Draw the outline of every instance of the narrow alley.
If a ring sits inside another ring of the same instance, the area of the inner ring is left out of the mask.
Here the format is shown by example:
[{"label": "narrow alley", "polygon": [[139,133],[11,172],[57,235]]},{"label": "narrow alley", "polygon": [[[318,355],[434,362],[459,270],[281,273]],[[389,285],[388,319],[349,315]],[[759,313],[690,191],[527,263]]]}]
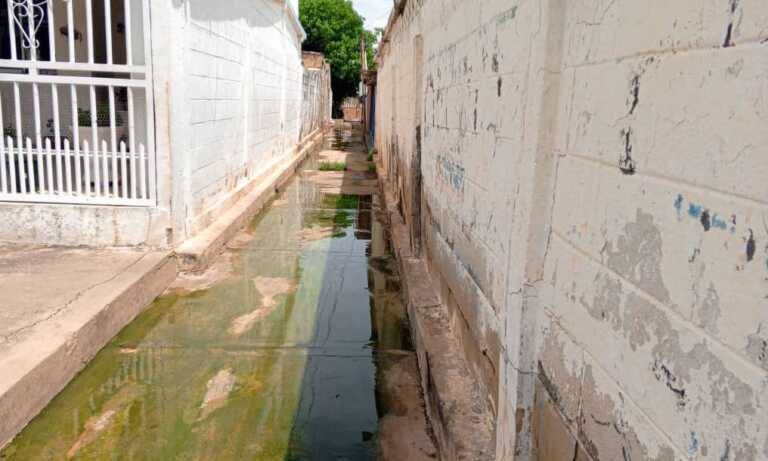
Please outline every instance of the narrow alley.
[{"label": "narrow alley", "polygon": [[538,0],[0,0],[0,461],[768,461],[768,123],[768,1],[764,0]]},{"label": "narrow alley", "polygon": [[416,363],[400,288],[397,265],[390,252],[386,219],[380,209],[376,176],[362,143],[360,126],[337,122],[334,130],[328,132],[324,149],[304,162],[299,173],[251,224],[237,235],[204,274],[181,274],[167,292],[109,343],[96,357],[0,455],[1,460],[121,459],[270,460],[350,460],[383,459],[430,459],[436,455],[426,424]]}]

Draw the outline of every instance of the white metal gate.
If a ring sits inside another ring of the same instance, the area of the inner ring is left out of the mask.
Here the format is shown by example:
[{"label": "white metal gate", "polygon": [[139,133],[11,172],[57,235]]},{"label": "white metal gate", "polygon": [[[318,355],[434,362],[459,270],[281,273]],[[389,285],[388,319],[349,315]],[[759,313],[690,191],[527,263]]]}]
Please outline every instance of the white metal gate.
[{"label": "white metal gate", "polygon": [[155,204],[155,161],[153,108],[149,28],[149,0],[0,0],[0,141],[0,201],[148,206]]}]

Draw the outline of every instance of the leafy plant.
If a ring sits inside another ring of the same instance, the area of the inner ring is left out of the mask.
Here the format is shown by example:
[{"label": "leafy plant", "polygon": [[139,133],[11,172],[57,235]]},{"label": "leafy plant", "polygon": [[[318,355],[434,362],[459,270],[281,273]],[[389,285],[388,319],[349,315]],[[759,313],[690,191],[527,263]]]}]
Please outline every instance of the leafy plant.
[{"label": "leafy plant", "polygon": [[320,226],[332,229],[333,234],[332,235],[333,238],[340,238],[346,236],[344,229],[348,228],[354,225],[354,215],[347,211],[339,209],[340,210],[320,210],[313,212],[308,215],[306,225],[311,226],[319,225]]},{"label": "leafy plant", "polygon": [[[42,139],[50,141],[51,146],[56,146],[57,141],[56,134],[55,123],[53,118],[47,120],[46,127],[48,130],[48,134]],[[59,146],[63,146],[67,140],[71,145],[72,141],[69,136],[60,133],[58,138]]]},{"label": "leafy plant", "polygon": [[[109,105],[97,105],[97,123],[99,127],[108,127],[111,125],[110,120],[110,114]],[[82,109],[78,108],[78,125],[82,127],[92,127],[92,119],[91,121],[92,114],[90,110]],[[115,114],[115,124],[119,127],[123,126],[123,119],[117,111]]]},{"label": "leafy plant", "polygon": [[359,202],[359,197],[355,195],[341,194],[331,194],[323,196],[323,206],[330,209],[357,209]]},{"label": "leafy plant", "polygon": [[325,161],[320,163],[318,169],[321,171],[345,171],[347,168],[347,164],[344,162],[329,162]]},{"label": "leafy plant", "polygon": [[346,97],[356,95],[360,78],[361,63],[360,58],[360,38],[364,33],[369,69],[374,67],[373,57],[374,53],[373,47],[377,39],[376,33],[363,29],[363,19],[355,10],[350,0],[300,0],[299,5],[301,22],[307,34],[303,47],[307,51],[322,52],[331,67],[332,77],[332,88],[336,105]]},{"label": "leafy plant", "polygon": [[372,163],[368,165],[368,171],[372,173],[376,173],[376,165]]},{"label": "leafy plant", "polygon": [[15,140],[17,137],[17,132],[15,128],[11,126],[10,126],[3,128],[3,137],[4,139],[11,138]]}]

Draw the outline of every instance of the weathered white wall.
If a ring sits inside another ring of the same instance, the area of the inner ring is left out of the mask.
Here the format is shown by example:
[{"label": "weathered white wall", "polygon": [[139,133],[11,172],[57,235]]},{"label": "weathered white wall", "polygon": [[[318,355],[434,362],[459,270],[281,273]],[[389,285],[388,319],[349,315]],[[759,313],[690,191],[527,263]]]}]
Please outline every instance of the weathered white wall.
[{"label": "weathered white wall", "polygon": [[[405,215],[415,232],[422,232],[424,252],[460,333],[466,354],[497,415],[497,459],[573,459],[576,452],[588,459],[768,459],[768,209],[768,168],[766,116],[768,112],[768,5],[753,0],[636,2],[630,0],[514,2],[504,1],[408,0],[380,52],[377,103],[377,145],[390,177],[395,179]],[[413,166],[424,175],[420,215]],[[423,42],[423,56],[413,56]]]},{"label": "weathered white wall", "polygon": [[[200,232],[269,173],[290,163],[302,140],[326,121],[327,111],[319,110],[330,90],[326,68],[320,77],[308,72],[306,89],[300,49],[304,34],[298,21],[294,5],[289,2],[269,0],[224,0],[217,2],[205,0],[151,0],[150,28],[154,119],[156,148],[157,206],[149,209],[15,204],[0,204],[0,214],[8,220],[0,229],[0,240],[69,245],[128,245],[173,246]],[[31,85],[22,85],[24,136],[32,132]],[[43,124],[49,115],[50,91],[45,86],[41,92]],[[62,120],[62,134],[68,134],[73,123],[68,113]],[[10,98],[2,97],[3,114],[11,114]],[[145,95],[137,94],[137,109],[141,112]],[[64,98],[59,107],[68,110],[69,99]],[[10,87],[5,85],[0,87],[5,97]],[[77,58],[82,61],[82,50],[77,48]],[[87,94],[82,94],[79,101],[87,101]],[[147,136],[139,129],[139,140]],[[66,14],[56,14],[58,21]]]},{"label": "weathered white wall", "polygon": [[301,129],[300,138],[303,139],[307,137],[330,121],[330,112],[329,108],[332,104],[330,67],[321,53],[303,52],[304,69],[303,74],[303,101],[301,111]]},{"label": "weathered white wall", "polygon": [[[583,6],[576,4],[566,9],[557,149],[559,160],[551,243],[547,260],[546,338],[543,370],[558,377],[555,387],[580,381],[583,421],[578,428],[594,444],[585,448],[605,459],[621,455],[622,446],[634,459],[640,457],[732,460],[768,458],[768,213],[768,191],[762,178],[768,177],[768,92],[767,3],[735,0],[730,2],[694,1],[642,5],[629,1]],[[623,428],[618,434],[599,425],[607,419]]]},{"label": "weathered white wall", "polygon": [[155,72],[157,85],[163,86],[168,93],[170,107],[167,146],[171,151],[173,187],[173,203],[184,203],[173,207],[175,241],[180,241],[204,228],[252,181],[293,154],[300,140],[303,69],[300,48],[303,33],[295,22],[289,6],[282,2],[267,0],[229,0],[218,2],[203,0],[176,0],[170,4],[153,6],[153,21],[159,16],[165,24],[154,29],[153,44],[157,43],[155,61],[166,61],[165,72]]}]

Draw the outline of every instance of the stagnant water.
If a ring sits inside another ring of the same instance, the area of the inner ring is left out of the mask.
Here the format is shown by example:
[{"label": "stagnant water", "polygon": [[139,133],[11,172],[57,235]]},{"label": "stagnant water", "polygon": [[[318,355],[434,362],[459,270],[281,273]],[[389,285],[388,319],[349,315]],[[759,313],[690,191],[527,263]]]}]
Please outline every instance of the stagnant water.
[{"label": "stagnant water", "polygon": [[[121,332],[96,357],[0,455],[1,460],[303,460],[364,460],[376,458],[377,421],[385,409],[377,408],[377,349],[398,350],[409,349],[405,312],[400,299],[396,266],[389,252],[385,228],[377,219],[375,195],[324,194],[308,172],[317,168],[317,159],[305,162],[304,170],[232,243],[206,276],[181,278],[174,291],[167,293]],[[334,147],[348,147],[349,132],[345,142],[335,139]]]}]

